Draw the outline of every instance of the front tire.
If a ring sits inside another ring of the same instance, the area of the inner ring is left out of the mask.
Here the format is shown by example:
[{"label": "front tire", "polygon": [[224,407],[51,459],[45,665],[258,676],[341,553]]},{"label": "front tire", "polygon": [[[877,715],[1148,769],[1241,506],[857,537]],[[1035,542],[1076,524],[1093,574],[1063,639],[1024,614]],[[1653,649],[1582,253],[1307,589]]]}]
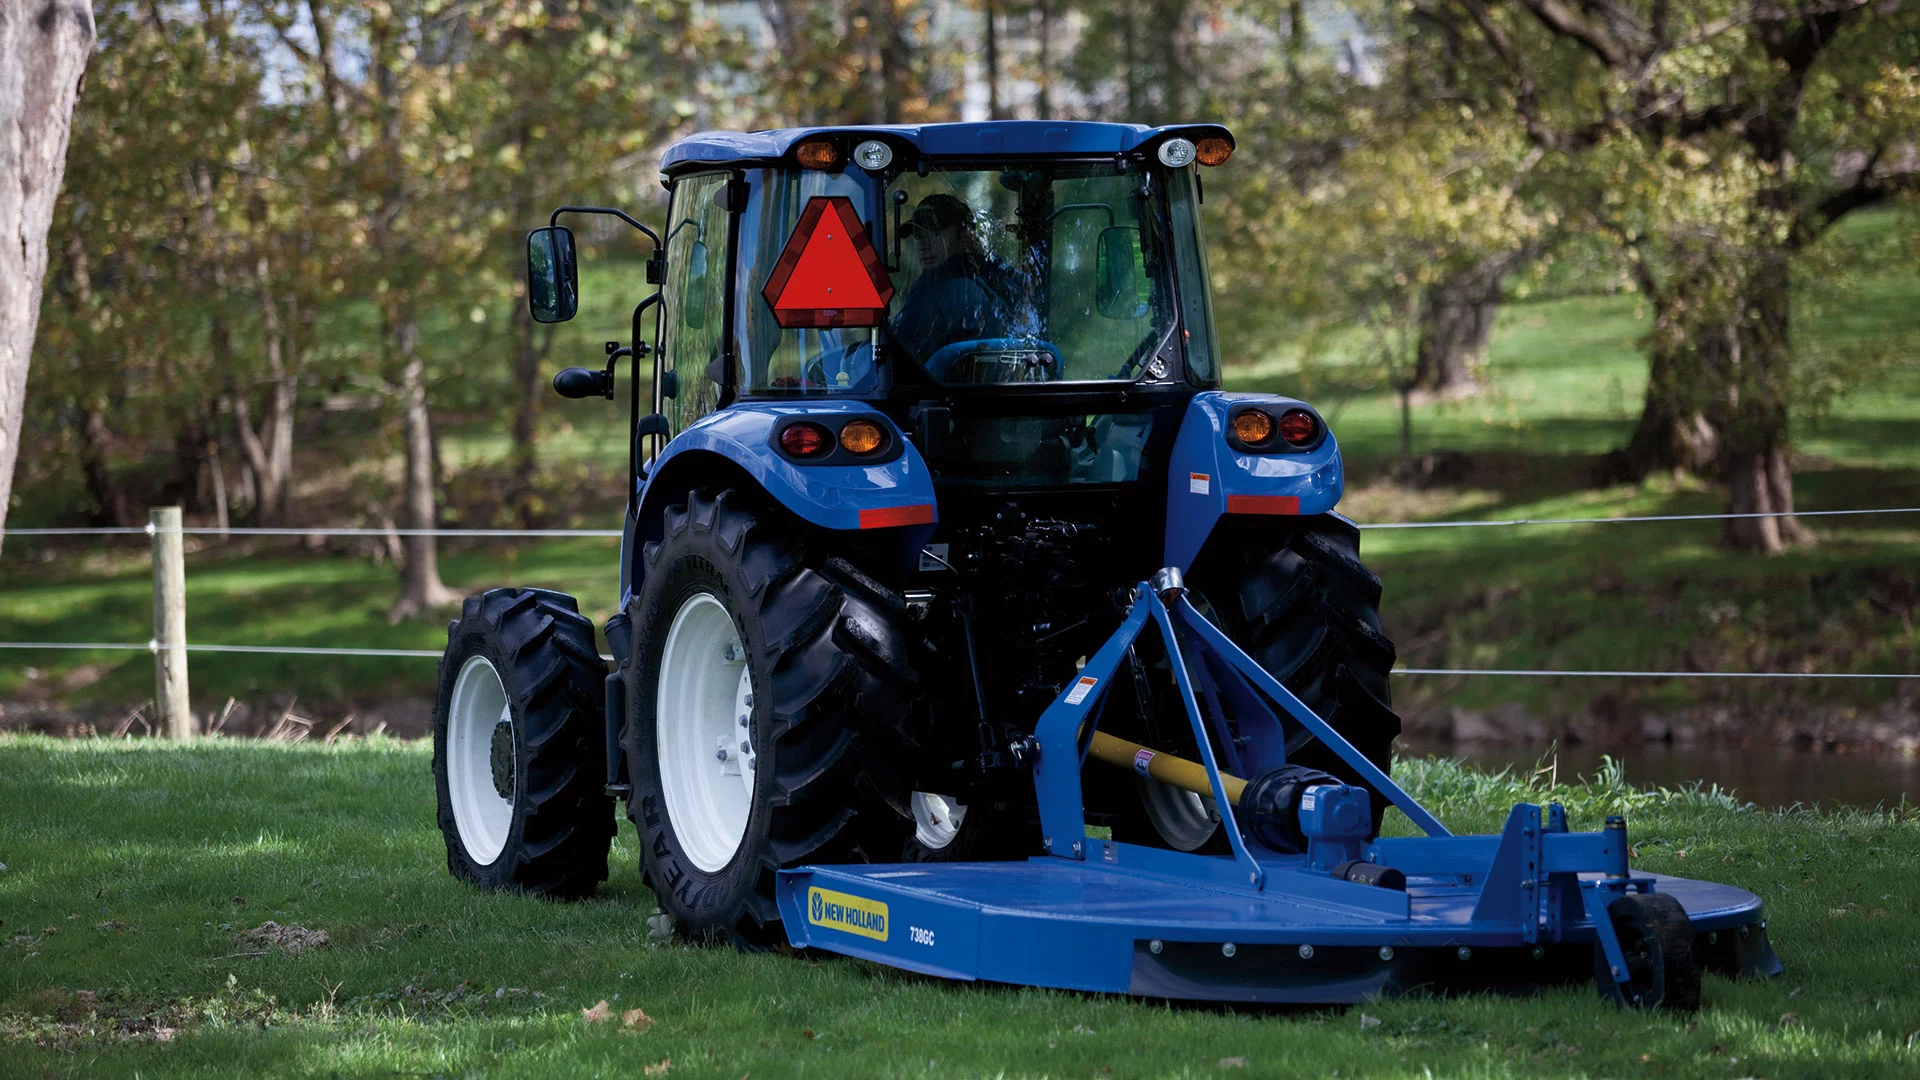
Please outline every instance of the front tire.
[{"label": "front tire", "polygon": [[484,888],[526,892],[566,899],[588,897],[606,876],[615,821],[611,800],[605,793],[602,685],[606,671],[595,647],[593,625],[579,613],[572,597],[541,589],[499,589],[465,600],[461,617],[450,624],[434,717],[434,771],[440,823],[450,874]]},{"label": "front tire", "polygon": [[636,637],[627,674],[629,730],[625,742],[635,792],[628,808],[641,836],[643,869],[679,933],[688,937],[762,947],[783,940],[773,889],[777,870],[805,863],[866,862],[893,858],[912,829],[900,761],[903,725],[916,693],[916,678],[907,660],[904,604],[843,560],[807,551],[807,528],[776,509],[760,509],[737,491],[696,493],[663,513],[663,538],[645,548],[646,578],[631,608]]}]

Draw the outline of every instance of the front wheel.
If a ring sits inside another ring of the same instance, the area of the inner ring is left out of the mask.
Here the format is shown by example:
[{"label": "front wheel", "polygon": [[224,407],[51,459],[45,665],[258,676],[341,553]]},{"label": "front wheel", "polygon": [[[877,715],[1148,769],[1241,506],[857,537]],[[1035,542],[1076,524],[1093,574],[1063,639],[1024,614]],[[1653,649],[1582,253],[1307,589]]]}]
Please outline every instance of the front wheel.
[{"label": "front wheel", "polygon": [[579,614],[573,598],[543,589],[496,589],[465,601],[461,617],[450,625],[434,716],[434,767],[439,823],[446,845],[449,872],[484,888],[521,891],[563,898],[588,897],[605,878],[614,823],[611,800],[604,792],[603,682],[606,668],[596,651],[592,624]]}]

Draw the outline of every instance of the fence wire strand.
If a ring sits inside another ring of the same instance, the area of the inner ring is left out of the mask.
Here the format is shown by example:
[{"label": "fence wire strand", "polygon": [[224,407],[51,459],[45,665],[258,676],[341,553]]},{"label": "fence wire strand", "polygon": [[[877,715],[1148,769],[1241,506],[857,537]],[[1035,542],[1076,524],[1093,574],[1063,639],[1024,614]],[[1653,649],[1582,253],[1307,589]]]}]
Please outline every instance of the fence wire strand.
[{"label": "fence wire strand", "polygon": [[[240,527],[192,526],[181,529],[181,535],[212,536],[386,537],[549,538],[614,538],[623,535],[619,529],[393,528],[331,527]],[[1920,507],[1901,507],[1777,512],[1647,515],[1596,517],[1526,518],[1401,522],[1354,523],[1357,528],[1367,530],[1608,524],[1755,519],[1760,518],[1861,516],[1920,513]],[[151,525],[110,527],[45,527],[0,529],[0,536],[151,536],[155,530]]]},{"label": "fence wire strand", "polygon": [[[1680,671],[1619,671],[1597,670],[1394,668],[1392,675],[1557,677],[1697,678],[1800,679],[1920,679],[1920,673],[1718,672]],[[314,647],[308,646],[264,646],[192,643],[184,646],[187,652],[414,658],[438,658],[443,654],[436,650]],[[157,652],[164,647],[154,640],[144,643],[0,642],[0,649],[134,651]],[[613,661],[613,656],[601,654],[603,660]]]}]

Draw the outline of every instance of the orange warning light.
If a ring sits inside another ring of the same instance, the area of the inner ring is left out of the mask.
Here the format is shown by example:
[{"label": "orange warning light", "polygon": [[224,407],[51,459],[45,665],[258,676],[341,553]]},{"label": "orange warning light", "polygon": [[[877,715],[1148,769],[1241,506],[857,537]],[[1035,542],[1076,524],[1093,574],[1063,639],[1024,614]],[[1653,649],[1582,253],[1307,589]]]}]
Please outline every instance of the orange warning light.
[{"label": "orange warning light", "polygon": [[809,201],[761,293],[782,328],[868,327],[881,325],[894,290],[883,265],[850,199],[845,196],[815,196]]}]

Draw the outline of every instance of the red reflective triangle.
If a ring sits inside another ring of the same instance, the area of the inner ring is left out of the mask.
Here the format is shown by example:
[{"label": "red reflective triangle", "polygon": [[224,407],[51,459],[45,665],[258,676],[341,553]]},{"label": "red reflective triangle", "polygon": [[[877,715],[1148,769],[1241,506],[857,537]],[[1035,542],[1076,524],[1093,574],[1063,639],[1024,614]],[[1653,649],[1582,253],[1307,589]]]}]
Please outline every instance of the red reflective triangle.
[{"label": "red reflective triangle", "polygon": [[850,199],[845,196],[816,196],[810,199],[761,293],[783,328],[875,326],[883,322],[894,289]]}]

